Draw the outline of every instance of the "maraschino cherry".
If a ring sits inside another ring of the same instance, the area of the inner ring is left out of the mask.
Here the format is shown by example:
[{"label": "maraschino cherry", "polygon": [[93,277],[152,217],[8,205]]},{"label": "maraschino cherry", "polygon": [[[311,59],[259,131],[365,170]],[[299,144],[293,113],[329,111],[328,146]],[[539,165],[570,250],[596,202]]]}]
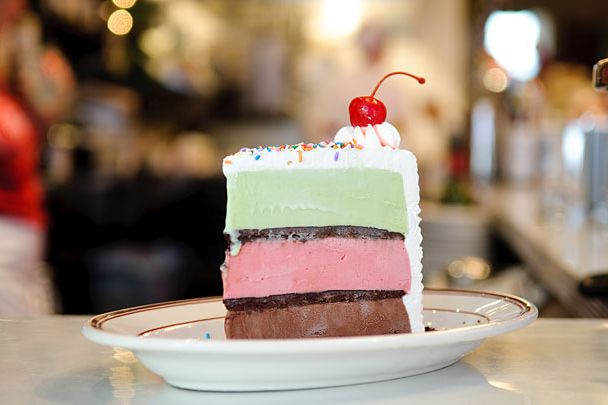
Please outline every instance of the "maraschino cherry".
[{"label": "maraschino cherry", "polygon": [[386,75],[378,82],[370,96],[355,97],[349,104],[350,121],[352,126],[358,126],[367,127],[367,125],[374,125],[383,123],[386,119],[387,111],[385,106],[381,101],[374,97],[377,91],[384,80],[393,75],[404,75],[409,76],[415,79],[421,84],[425,84],[425,79],[406,72],[396,71],[398,72],[392,72]]}]

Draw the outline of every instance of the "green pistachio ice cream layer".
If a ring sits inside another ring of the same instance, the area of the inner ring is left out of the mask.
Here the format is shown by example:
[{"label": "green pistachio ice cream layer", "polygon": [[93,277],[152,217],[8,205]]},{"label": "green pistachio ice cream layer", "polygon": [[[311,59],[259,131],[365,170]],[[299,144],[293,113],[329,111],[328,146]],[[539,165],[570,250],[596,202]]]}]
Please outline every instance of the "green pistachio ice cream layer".
[{"label": "green pistachio ice cream layer", "polygon": [[238,172],[227,176],[228,203],[227,208],[226,229],[228,233],[242,229],[258,229],[309,226],[330,226],[347,225],[371,227],[406,234],[408,229],[403,180],[400,173],[386,170],[364,168],[348,169],[267,170]]}]

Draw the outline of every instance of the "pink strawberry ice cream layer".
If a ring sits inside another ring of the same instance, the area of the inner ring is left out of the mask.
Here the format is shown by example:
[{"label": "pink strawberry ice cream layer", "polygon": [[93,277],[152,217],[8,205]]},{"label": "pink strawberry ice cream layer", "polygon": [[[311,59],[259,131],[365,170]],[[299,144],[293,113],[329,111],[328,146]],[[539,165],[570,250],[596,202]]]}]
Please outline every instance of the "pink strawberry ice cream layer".
[{"label": "pink strawberry ice cream layer", "polygon": [[403,241],[396,239],[362,239],[329,237],[321,239],[300,242],[284,240],[266,240],[260,239],[243,244],[237,256],[226,255],[226,269],[223,273],[224,291],[224,298],[261,297],[280,294],[316,292],[331,290],[400,290],[409,291],[411,279],[409,259]]}]

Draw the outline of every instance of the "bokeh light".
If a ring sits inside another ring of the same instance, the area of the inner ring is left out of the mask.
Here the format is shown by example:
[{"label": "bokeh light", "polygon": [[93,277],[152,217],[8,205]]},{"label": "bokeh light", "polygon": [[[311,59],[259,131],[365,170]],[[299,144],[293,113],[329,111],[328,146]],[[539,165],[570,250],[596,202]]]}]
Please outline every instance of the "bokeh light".
[{"label": "bokeh light", "polygon": [[150,57],[165,57],[170,55],[177,46],[175,37],[172,34],[171,30],[166,26],[158,26],[160,27],[150,28],[143,32],[138,41],[141,50]]},{"label": "bokeh light", "polygon": [[486,22],[484,44],[486,50],[507,73],[516,80],[527,81],[536,77],[540,69],[540,58],[537,47],[540,36],[541,26],[540,19],[531,11],[496,11],[491,13]]},{"label": "bokeh light", "polygon": [[508,86],[509,81],[508,77],[504,71],[499,68],[495,67],[487,70],[483,77],[483,83],[486,89],[490,91],[495,93],[499,93],[505,91]]},{"label": "bokeh light", "polygon": [[124,9],[127,9],[133,7],[137,0],[112,0],[112,1],[116,6],[117,7]]},{"label": "bokeh light", "polygon": [[125,35],[130,32],[133,26],[133,19],[130,13],[125,10],[121,9],[113,12],[108,19],[107,26],[110,31],[116,35]]},{"label": "bokeh light", "polygon": [[361,0],[324,0],[316,18],[311,20],[310,29],[310,36],[321,42],[337,40],[353,35],[360,26],[363,13],[363,4]]}]

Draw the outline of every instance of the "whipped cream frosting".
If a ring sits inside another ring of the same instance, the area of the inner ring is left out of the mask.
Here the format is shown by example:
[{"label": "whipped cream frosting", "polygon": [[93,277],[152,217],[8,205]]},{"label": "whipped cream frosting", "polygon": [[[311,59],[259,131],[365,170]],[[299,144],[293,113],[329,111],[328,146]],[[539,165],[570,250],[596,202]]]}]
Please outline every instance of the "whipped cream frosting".
[{"label": "whipped cream frosting", "polygon": [[335,136],[334,141],[337,143],[352,142],[367,148],[378,148],[386,146],[395,149],[399,148],[401,139],[398,131],[394,126],[387,122],[383,122],[382,124],[370,125],[366,127],[358,127],[347,126],[340,129]]}]

